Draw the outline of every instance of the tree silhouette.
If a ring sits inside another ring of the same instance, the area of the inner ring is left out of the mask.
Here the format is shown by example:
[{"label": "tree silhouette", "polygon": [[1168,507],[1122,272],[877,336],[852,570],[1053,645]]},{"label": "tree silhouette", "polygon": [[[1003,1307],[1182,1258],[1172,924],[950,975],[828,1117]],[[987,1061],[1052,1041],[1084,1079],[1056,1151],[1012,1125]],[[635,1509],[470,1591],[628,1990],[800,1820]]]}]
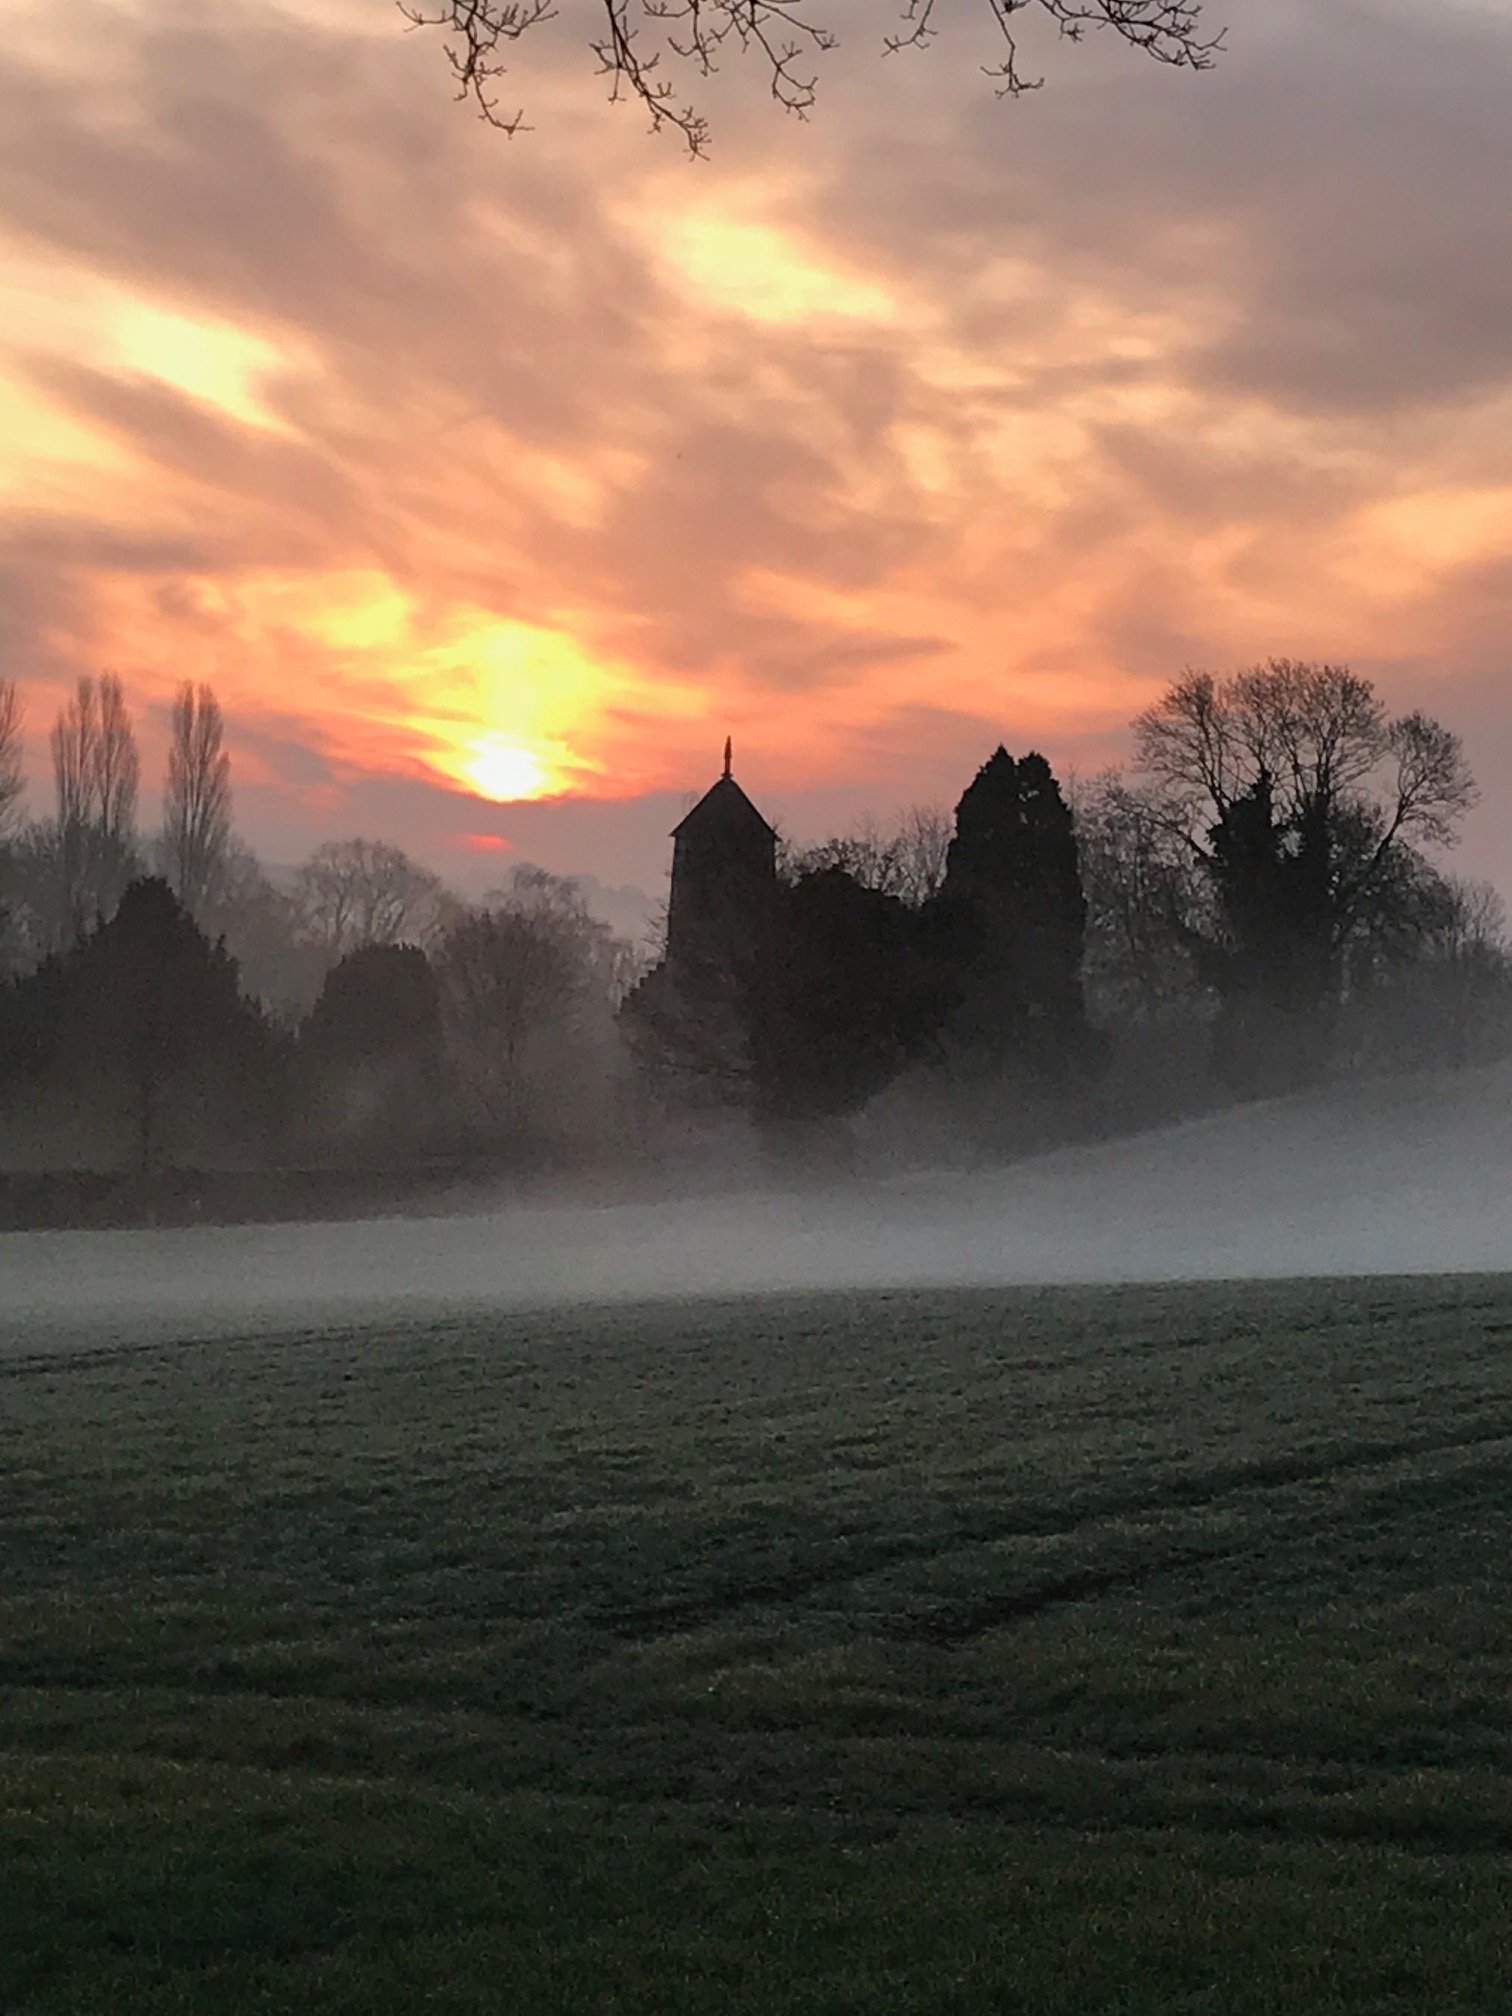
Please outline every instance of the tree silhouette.
[{"label": "tree silhouette", "polygon": [[259,1000],[272,1018],[287,1027],[295,1026],[310,1012],[331,963],[323,946],[310,937],[293,892],[276,886],[250,848],[233,835],[229,838],[197,920],[210,937],[223,940],[237,962],[245,989]]},{"label": "tree silhouette", "polygon": [[390,843],[359,838],[325,843],[316,849],[297,873],[294,897],[305,927],[333,961],[363,946],[424,942],[439,928],[447,912],[447,895],[441,880]]},{"label": "tree silhouette", "polygon": [[439,1133],[444,1097],[439,989],[425,951],[411,945],[365,944],[344,955],[328,974],[319,996],[299,1035],[299,1055],[306,1113],[318,1135],[342,1148],[396,1155],[433,1145]]},{"label": "tree silhouette", "polygon": [[1115,772],[1096,777],[1076,791],[1073,803],[1081,874],[1088,907],[1084,974],[1090,1019],[1118,1027],[1149,1028],[1198,1014],[1205,990],[1193,960],[1194,919],[1206,895],[1203,878],[1153,796]]},{"label": "tree silhouette", "polygon": [[865,887],[840,866],[830,866],[805,875],[783,894],[775,975],[766,1022],[758,1027],[756,1053],[761,1109],[777,1118],[832,1119],[854,1112],[883,1089],[938,1031],[944,1010],[943,989],[948,983],[933,952],[929,920],[887,891]]},{"label": "tree silhouette", "polygon": [[58,713],[50,738],[56,793],[57,942],[64,945],[79,937],[91,921],[112,911],[136,870],[135,817],[141,765],[119,678],[109,674],[97,678],[80,676],[73,696]]},{"label": "tree silhouette", "polygon": [[1491,886],[1446,876],[1422,862],[1407,865],[1410,887],[1396,891],[1368,938],[1352,950],[1348,991],[1339,1016],[1339,1046],[1344,1063],[1363,1070],[1414,1070],[1436,1066],[1458,1068],[1493,1061],[1512,1050],[1512,957],[1502,900]]},{"label": "tree silhouette", "polygon": [[940,903],[948,954],[957,976],[961,1002],[952,1023],[954,1040],[969,1055],[991,1065],[1017,1059],[1056,1074],[1073,1058],[1086,1030],[1082,978],[1086,915],[1073,817],[1046,760],[1033,752],[1017,762],[1001,746],[982,768],[959,802]]},{"label": "tree silhouette", "polygon": [[1215,1057],[1221,1077],[1237,1091],[1250,1094],[1284,1087],[1314,1075],[1327,1035],[1325,1014],[1333,999],[1329,930],[1329,836],[1316,802],[1305,807],[1292,845],[1277,818],[1273,781],[1264,768],[1246,791],[1229,802],[1211,831],[1208,868],[1216,895],[1218,928],[1211,940],[1199,943],[1199,966],[1215,985],[1221,1004],[1215,1031]]},{"label": "tree silhouette", "polygon": [[19,688],[14,680],[0,678],[0,847],[9,840],[20,820],[24,785],[22,771],[22,708]]},{"label": "tree silhouette", "polygon": [[230,759],[224,748],[224,721],[219,704],[210,686],[185,681],[175,699],[160,847],[166,877],[185,906],[199,919],[210,903],[224,870],[231,831]]},{"label": "tree silhouette", "polygon": [[[1143,780],[1106,776],[1067,799],[1044,757],[995,751],[961,796],[951,827],[926,812],[798,850],[787,847],[726,770],[678,828],[665,958],[630,993],[625,949],[590,914],[576,884],[529,868],[467,911],[401,850],[372,840],[328,843],[281,893],[230,834],[220,712],[206,688],[179,692],[164,839],[183,892],[203,890],[198,921],[163,879],[132,880],[112,911],[99,898],[130,857],[137,763],[118,680],[81,680],[52,733],[59,816],[15,829],[0,847],[0,905],[13,913],[0,968],[0,1079],[10,1140],[139,1167],[261,1151],[287,1116],[304,1114],[312,1147],[382,1165],[439,1152],[541,1164],[612,1147],[630,1116],[619,1035],[649,1067],[641,1082],[682,1110],[738,1109],[775,1145],[846,1139],[838,1127],[908,1072],[877,1133],[937,1117],[980,1144],[1021,1147],[1087,1123],[1137,1125],[1210,1103],[1218,1086],[1248,1097],[1337,1071],[1480,1063],[1512,1050],[1512,956],[1494,896],[1446,877],[1424,850],[1449,842],[1475,794],[1457,738],[1419,712],[1391,718],[1368,682],[1342,668],[1278,660],[1227,680],[1187,673],[1136,725]],[[311,1002],[299,1036],[280,1035],[241,996],[242,948],[289,1024]],[[77,941],[55,928],[66,863],[85,928]],[[20,720],[15,688],[0,688],[0,778]]]},{"label": "tree silhouette", "polygon": [[164,880],[149,877],[129,884],[114,915],[39,975],[39,997],[49,1003],[56,1020],[49,1061],[73,1085],[87,1089],[104,1135],[124,1124],[134,1165],[148,1171],[175,1153],[181,1157],[247,1127],[267,1051],[260,1019],[241,995],[235,962],[205,938]]},{"label": "tree silhouette", "polygon": [[1331,1017],[1346,989],[1351,954],[1361,940],[1387,926],[1394,902],[1409,916],[1422,844],[1450,845],[1476,794],[1458,738],[1421,712],[1390,718],[1370,682],[1340,666],[1275,659],[1225,680],[1189,672],[1135,723],[1137,760],[1154,785],[1166,827],[1205,876],[1213,898],[1210,913],[1192,924],[1193,953],[1222,1001],[1217,1031],[1221,1067],[1238,1090],[1276,1089],[1314,1075],[1326,1057]]},{"label": "tree silhouette", "polygon": [[440,1039],[436,980],[424,951],[414,946],[366,945],[344,956],[328,975],[303,1031],[304,1042],[334,1064],[359,1066],[401,1054],[432,1062]]},{"label": "tree silhouette", "polygon": [[14,681],[0,678],[0,985],[4,984],[18,949],[12,924],[18,896],[17,863],[13,844],[20,821],[24,785],[21,765],[22,711],[19,689]]},{"label": "tree silhouette", "polygon": [[448,1051],[465,1099],[464,1131],[480,1144],[516,1155],[582,1132],[583,1103],[605,1093],[604,1079],[621,976],[622,949],[607,927],[591,916],[575,884],[537,869],[521,869],[508,885],[450,924],[437,945],[436,965]]},{"label": "tree silhouette", "polygon": [[[672,128],[695,156],[705,152],[710,135],[706,119],[684,93],[682,80],[708,78],[731,53],[754,59],[774,103],[803,118],[817,100],[817,60],[840,46],[837,34],[805,0],[595,0],[589,47],[610,87],[610,99],[630,98],[649,114],[653,130]],[[1161,64],[1200,71],[1211,67],[1224,37],[1204,30],[1204,0],[987,0],[981,12],[999,36],[999,60],[987,69],[1001,96],[1018,96],[1043,80],[1024,66],[1018,32],[1025,19],[1049,23],[1066,41],[1077,41],[1093,30],[1104,30]],[[500,111],[499,86],[511,51],[533,30],[557,17],[557,0],[400,0],[401,9],[415,25],[441,31],[460,98],[470,101],[486,120],[510,133],[523,129],[525,115]],[[934,38],[940,0],[900,0],[892,29],[881,36],[881,52],[891,55],[925,46]]]},{"label": "tree silhouette", "polygon": [[830,868],[839,868],[863,888],[893,896],[912,909],[923,908],[942,888],[953,824],[947,814],[936,806],[913,806],[900,813],[889,826],[865,819],[848,832],[808,847],[785,849],[781,872],[790,883]]}]

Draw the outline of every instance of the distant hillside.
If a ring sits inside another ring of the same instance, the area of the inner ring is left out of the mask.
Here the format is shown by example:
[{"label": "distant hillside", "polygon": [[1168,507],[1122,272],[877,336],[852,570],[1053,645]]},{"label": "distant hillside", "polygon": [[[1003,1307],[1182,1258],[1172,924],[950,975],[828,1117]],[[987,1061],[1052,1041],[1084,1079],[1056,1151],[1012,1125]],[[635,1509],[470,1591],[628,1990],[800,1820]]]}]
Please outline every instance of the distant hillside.
[{"label": "distant hillside", "polygon": [[1512,1064],[1473,1071],[1361,1082],[1253,1105],[1097,1146],[1056,1151],[1004,1170],[902,1179],[886,1186],[891,1196],[912,1195],[942,1241],[937,1251],[917,1255],[923,1278],[1052,1281],[1499,1269],[1512,1267]]}]

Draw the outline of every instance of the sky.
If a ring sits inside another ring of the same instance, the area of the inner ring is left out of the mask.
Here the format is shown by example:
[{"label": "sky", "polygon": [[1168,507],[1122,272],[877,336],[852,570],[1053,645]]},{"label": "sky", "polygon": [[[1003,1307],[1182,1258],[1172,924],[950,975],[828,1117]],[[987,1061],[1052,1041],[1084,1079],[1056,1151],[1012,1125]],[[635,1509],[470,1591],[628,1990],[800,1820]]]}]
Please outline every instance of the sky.
[{"label": "sky", "polygon": [[1221,672],[1274,655],[1350,662],[1397,708],[1424,707],[1461,731],[1484,794],[1455,866],[1512,890],[1512,148],[1512,0],[1208,0],[1229,44],[1210,74],[1168,72],[1107,41],[1032,44],[1046,87],[1012,103],[994,97],[986,9],[961,0],[930,50],[882,59],[875,0],[843,0],[820,14],[842,33],[808,123],[785,117],[737,60],[698,94],[715,127],[710,159],[696,162],[593,78],[588,0],[565,0],[501,88],[531,128],[509,139],[455,104],[440,42],[380,0],[9,0],[0,34],[0,672],[23,686],[35,811],[47,809],[46,729],[79,672],[120,673],[138,719],[151,798],[177,683],[209,680],[226,708],[239,827],[272,863],[353,833],[392,839],[469,889],[518,859],[652,890],[665,869],[667,828],[716,773],[726,733],[752,796],[801,838],[914,803],[951,803],[998,741],[1084,775],[1128,758],[1130,718],[1189,664]]}]

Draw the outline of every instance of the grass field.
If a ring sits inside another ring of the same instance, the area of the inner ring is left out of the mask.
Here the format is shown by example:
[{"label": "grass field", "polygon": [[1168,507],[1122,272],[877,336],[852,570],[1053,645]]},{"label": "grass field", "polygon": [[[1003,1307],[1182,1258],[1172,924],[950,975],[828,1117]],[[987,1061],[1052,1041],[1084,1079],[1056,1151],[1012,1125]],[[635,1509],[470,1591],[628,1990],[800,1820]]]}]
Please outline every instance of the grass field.
[{"label": "grass field", "polygon": [[142,2016],[204,2011],[794,2013],[1057,2012],[1057,2016],[1512,2010],[1512,1282],[805,1297],[529,1315],[0,1360],[0,2009]]}]

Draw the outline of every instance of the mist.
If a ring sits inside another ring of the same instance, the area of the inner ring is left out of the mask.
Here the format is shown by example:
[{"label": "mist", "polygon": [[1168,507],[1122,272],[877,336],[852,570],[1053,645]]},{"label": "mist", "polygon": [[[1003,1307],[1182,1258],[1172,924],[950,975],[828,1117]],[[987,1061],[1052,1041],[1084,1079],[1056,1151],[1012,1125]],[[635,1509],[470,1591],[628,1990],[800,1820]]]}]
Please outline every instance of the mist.
[{"label": "mist", "polygon": [[817,1187],[747,1188],[697,1199],[529,1205],[418,1218],[164,1230],[31,1232],[0,1237],[0,1349],[12,1357],[128,1339],[192,1339],[365,1324],[391,1315],[411,1321],[581,1303],[756,1293],[1482,1272],[1505,1267],[1509,1240],[1508,1172],[1512,1167],[1512,1068],[1364,1083],[1260,1104],[1107,1144],[1047,1153],[1003,1169],[939,1171]]}]

